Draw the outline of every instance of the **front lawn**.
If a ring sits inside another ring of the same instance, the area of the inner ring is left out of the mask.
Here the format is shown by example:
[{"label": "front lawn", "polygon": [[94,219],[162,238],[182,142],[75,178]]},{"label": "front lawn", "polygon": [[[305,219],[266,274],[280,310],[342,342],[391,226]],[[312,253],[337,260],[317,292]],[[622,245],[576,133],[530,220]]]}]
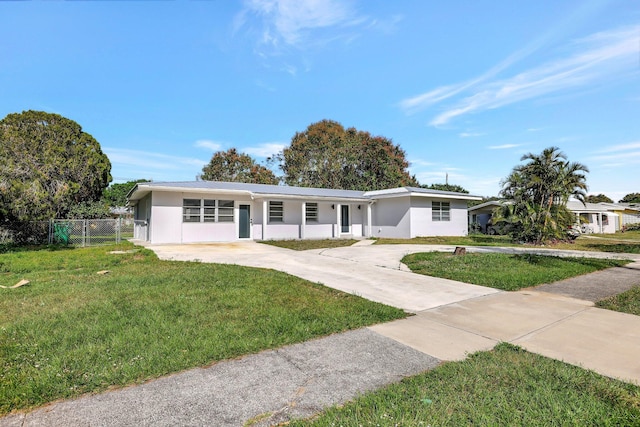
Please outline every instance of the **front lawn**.
[{"label": "front lawn", "polygon": [[[311,339],[320,336],[404,317],[403,311],[327,288],[277,271],[228,265],[159,261],[151,251],[125,244],[120,246],[77,249],[35,249],[8,248],[9,252],[0,255],[0,285],[10,286],[22,279],[30,280],[31,284],[15,289],[0,289],[0,414],[86,393],[104,390],[112,386],[123,386],[217,361]],[[108,254],[115,248],[125,253]]]},{"label": "front lawn", "polygon": [[525,254],[516,255],[496,253],[469,253],[457,256],[449,253],[435,252],[426,252],[407,255],[402,260],[414,273],[443,278],[510,291],[546,283],[550,283],[607,268],[625,265],[631,261],[585,258],[566,258]]},{"label": "front lawn", "polygon": [[480,234],[473,234],[466,236],[443,236],[421,237],[410,239],[377,239],[375,244],[413,244],[436,245],[467,246],[491,246],[514,247],[525,247],[570,250],[607,252],[616,253],[629,253],[640,254],[640,236],[633,233],[640,233],[640,232],[631,231],[631,232],[611,234],[599,235],[597,239],[581,236],[572,242],[562,242],[550,244],[543,246],[526,245],[518,242],[513,242],[509,236],[492,236]]},{"label": "front lawn", "polygon": [[512,345],[503,343],[491,351],[474,353],[462,362],[447,362],[435,369],[367,394],[347,404],[330,408],[311,420],[295,420],[290,426],[439,426],[565,426],[636,426],[640,424],[640,387],[605,377],[578,367],[530,353]]}]

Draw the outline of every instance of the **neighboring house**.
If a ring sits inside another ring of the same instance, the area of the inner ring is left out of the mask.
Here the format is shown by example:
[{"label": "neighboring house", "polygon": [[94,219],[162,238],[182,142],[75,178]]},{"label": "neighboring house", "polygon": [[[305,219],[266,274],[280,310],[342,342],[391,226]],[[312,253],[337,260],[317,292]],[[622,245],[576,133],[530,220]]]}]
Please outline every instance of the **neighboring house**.
[{"label": "neighboring house", "polygon": [[[583,203],[578,201],[570,200],[567,204],[567,208],[576,214],[576,223],[579,224],[583,232],[604,233],[614,233],[620,230],[623,225],[634,223],[640,223],[640,208],[612,203]],[[495,208],[500,206],[505,202],[497,201],[491,201],[469,208],[468,210],[469,220],[469,224],[478,223],[482,232],[488,233],[488,225],[491,218],[492,212]]]},{"label": "neighboring house", "polygon": [[640,223],[640,204],[618,203],[603,203],[605,202],[599,204],[607,207],[608,209],[613,211],[619,218],[618,224],[621,226],[615,230],[621,229],[624,226],[630,224],[635,224]]},{"label": "neighboring house", "polygon": [[503,205],[503,201],[490,201],[468,208],[468,219],[470,225],[474,224],[478,224],[482,233],[489,234],[489,223],[491,219],[493,210],[498,207]]},{"label": "neighboring house", "polygon": [[458,236],[467,234],[467,201],[482,198],[466,194],[411,187],[405,187],[369,192],[226,182],[196,181],[192,182],[149,182],[137,184],[128,195],[130,205],[134,207],[135,238],[156,244],[175,243],[219,242],[241,240],[312,239],[359,237],[413,238],[419,236]]}]

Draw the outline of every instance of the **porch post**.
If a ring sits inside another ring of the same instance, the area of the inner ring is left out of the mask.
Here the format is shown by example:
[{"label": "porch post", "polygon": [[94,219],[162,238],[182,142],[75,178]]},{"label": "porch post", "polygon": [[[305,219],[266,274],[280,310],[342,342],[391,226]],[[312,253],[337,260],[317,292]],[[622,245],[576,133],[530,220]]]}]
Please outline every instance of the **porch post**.
[{"label": "porch post", "polygon": [[598,212],[598,220],[600,228],[600,234],[603,234],[603,228],[602,217],[602,213],[600,212]]},{"label": "porch post", "polygon": [[372,211],[371,205],[369,202],[367,205],[367,232],[366,237],[372,237],[373,233],[372,232],[372,217],[371,219]]},{"label": "porch post", "polygon": [[263,200],[262,219],[262,240],[266,240],[266,231],[268,216],[268,210],[267,212],[268,207],[268,203],[266,199]]},{"label": "porch post", "polygon": [[336,229],[336,233],[335,237],[340,237],[341,231],[341,204],[335,204],[336,212],[336,221],[337,225]]},{"label": "porch post", "polygon": [[305,234],[306,220],[306,202],[302,202],[301,209],[301,220],[300,235],[300,239],[304,239]]}]

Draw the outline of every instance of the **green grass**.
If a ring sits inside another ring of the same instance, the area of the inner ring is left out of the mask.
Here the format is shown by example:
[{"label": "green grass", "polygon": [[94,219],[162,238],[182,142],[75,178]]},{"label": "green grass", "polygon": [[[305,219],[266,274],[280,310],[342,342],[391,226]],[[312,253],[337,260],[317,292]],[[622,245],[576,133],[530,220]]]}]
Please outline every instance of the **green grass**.
[{"label": "green grass", "polygon": [[411,239],[400,239],[384,238],[376,239],[376,244],[414,244],[437,245],[474,246],[522,246],[513,242],[509,236],[493,236],[481,234],[471,234],[466,236],[440,236],[418,237]]},{"label": "green grass", "polygon": [[259,242],[266,244],[283,248],[301,251],[304,250],[329,248],[350,246],[357,242],[357,240],[351,239],[324,239],[320,240],[268,240]]},{"label": "green grass", "polygon": [[509,344],[499,344],[493,351],[472,354],[465,361],[446,363],[433,370],[362,396],[344,405],[330,408],[311,420],[296,420],[289,426],[471,426],[640,426],[640,387],[604,377],[590,371],[530,353]]},{"label": "green grass", "polygon": [[612,297],[600,301],[596,303],[596,306],[602,308],[627,313],[640,316],[640,285],[627,291]]},{"label": "green grass", "polygon": [[[402,311],[330,289],[277,271],[228,265],[159,261],[152,252],[143,249],[125,254],[107,254],[112,249],[131,250],[133,245],[77,249],[15,249],[0,255],[0,285],[12,285],[23,278],[32,281],[29,285],[16,289],[0,289],[0,414],[39,405],[58,399],[144,381],[148,379],[217,361],[405,316]],[[106,275],[95,274],[102,270],[110,270]]]},{"label": "green grass", "polygon": [[409,254],[401,260],[415,273],[438,277],[510,291],[516,290],[545,283],[549,283],[607,268],[625,265],[631,261],[585,258],[566,258],[525,254],[512,255],[508,254],[492,253],[479,254],[475,253],[469,253],[459,256],[448,253],[434,252]]},{"label": "green grass", "polygon": [[[640,242],[632,241],[640,239],[634,230],[633,232],[599,235],[603,239],[591,239],[587,237],[580,237],[573,242],[549,244],[544,246],[544,248],[570,250],[593,251],[619,253],[631,253],[636,254],[640,253]],[[466,236],[445,236],[419,237],[411,239],[377,239],[376,244],[414,244],[437,245],[472,246],[526,247],[531,245],[526,245],[512,241],[509,236],[492,236],[480,234],[474,234]],[[628,242],[622,242],[619,240],[631,240]],[[624,239],[619,238],[624,235]]]}]

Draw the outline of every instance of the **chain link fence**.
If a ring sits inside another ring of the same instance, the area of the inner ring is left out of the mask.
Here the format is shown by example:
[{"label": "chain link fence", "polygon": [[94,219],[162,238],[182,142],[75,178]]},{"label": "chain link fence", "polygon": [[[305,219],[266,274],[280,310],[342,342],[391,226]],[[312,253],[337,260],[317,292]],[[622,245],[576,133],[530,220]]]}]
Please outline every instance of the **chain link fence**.
[{"label": "chain link fence", "polygon": [[134,226],[134,221],[130,218],[118,218],[114,219],[54,219],[49,222],[49,244],[61,244],[85,247],[86,246],[92,246],[114,244],[120,243],[124,239],[128,239],[133,238]]}]

